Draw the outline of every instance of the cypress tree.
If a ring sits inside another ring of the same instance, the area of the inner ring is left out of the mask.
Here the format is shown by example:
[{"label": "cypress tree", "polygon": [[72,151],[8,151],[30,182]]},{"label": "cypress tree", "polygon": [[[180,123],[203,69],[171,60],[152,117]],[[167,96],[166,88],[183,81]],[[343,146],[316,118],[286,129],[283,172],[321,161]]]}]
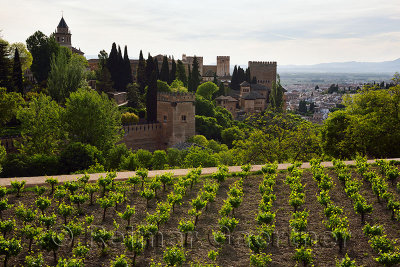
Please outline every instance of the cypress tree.
[{"label": "cypress tree", "polygon": [[123,58],[124,63],[125,77],[124,89],[126,89],[127,85],[133,82],[133,79],[131,66],[127,50],[127,46],[125,46],[124,51],[124,60]]},{"label": "cypress tree", "polygon": [[153,58],[149,53],[148,55],[148,59],[146,60],[145,75],[145,82],[146,86],[147,86],[151,78],[151,75],[154,69],[154,62]]},{"label": "cypress tree", "polygon": [[244,70],[245,69],[242,69],[239,65],[238,70],[238,91],[240,88],[240,84],[244,81],[246,80],[246,76]]},{"label": "cypress tree", "polygon": [[245,75],[245,82],[246,80],[249,84],[251,81],[251,77],[250,68],[246,68]]},{"label": "cypress tree", "polygon": [[22,70],[21,65],[18,48],[17,49],[16,47],[14,56],[13,73],[12,77],[13,79],[13,84],[16,91],[22,94],[23,93],[23,89]]},{"label": "cypress tree", "polygon": [[257,84],[257,80],[256,76],[253,76],[252,81],[251,79],[251,84]]},{"label": "cypress tree", "polygon": [[150,53],[146,63],[146,71],[147,83],[146,102],[147,116],[147,120],[149,123],[152,122],[156,122],[157,120],[157,81],[155,64],[157,61],[153,61],[152,56],[151,58]]},{"label": "cypress tree", "polygon": [[180,60],[178,60],[176,75],[176,78],[181,81],[182,81],[185,87],[189,86],[188,85],[188,80],[186,75],[185,66],[184,66],[182,61]]},{"label": "cypress tree", "polygon": [[108,70],[110,72],[112,83],[113,81],[113,88],[116,89],[118,88],[118,53],[115,42],[112,44],[112,48],[108,58],[106,66]]},{"label": "cypress tree", "polygon": [[158,61],[156,56],[154,59],[154,68],[156,76],[157,81],[160,77],[159,66]]},{"label": "cypress tree", "polygon": [[193,87],[193,83],[191,71],[190,65],[188,65],[188,81],[187,83],[188,91],[191,91]]},{"label": "cypress tree", "polygon": [[[192,88],[188,88],[189,91],[195,92],[200,84],[201,78],[201,76],[199,72],[199,66],[196,55],[193,59],[191,78],[192,82],[191,83],[191,87]],[[190,85],[188,86],[190,87]]]},{"label": "cypress tree", "polygon": [[164,55],[163,60],[160,75],[160,80],[164,81],[168,83],[169,83],[170,78],[169,77],[169,70],[168,57]]},{"label": "cypress tree", "polygon": [[218,81],[216,73],[214,73],[213,82],[215,84],[218,86]]},{"label": "cypress tree", "polygon": [[172,62],[171,69],[169,77],[169,84],[173,84],[171,83],[176,79],[176,75],[177,67],[174,59],[172,56]]},{"label": "cypress tree", "polygon": [[0,40],[0,87],[10,88],[10,64],[9,55],[6,42],[2,40]]},{"label": "cypress tree", "polygon": [[136,80],[140,87],[139,88],[140,94],[142,94],[142,96],[145,92],[146,82],[146,62],[144,59],[143,54],[141,49],[140,51],[139,60],[137,70],[137,75]]},{"label": "cypress tree", "polygon": [[124,89],[125,72],[124,69],[124,62],[120,46],[118,46],[118,52],[117,71],[116,73],[117,77],[117,91],[123,91]]},{"label": "cypress tree", "polygon": [[230,86],[232,90],[239,90],[237,89],[238,85],[238,72],[237,65],[235,65],[231,80],[231,82]]},{"label": "cypress tree", "polygon": [[282,112],[283,104],[283,88],[280,82],[280,78],[278,74],[277,76],[277,82],[273,82],[271,91],[269,99],[271,106],[274,110],[278,112]]}]

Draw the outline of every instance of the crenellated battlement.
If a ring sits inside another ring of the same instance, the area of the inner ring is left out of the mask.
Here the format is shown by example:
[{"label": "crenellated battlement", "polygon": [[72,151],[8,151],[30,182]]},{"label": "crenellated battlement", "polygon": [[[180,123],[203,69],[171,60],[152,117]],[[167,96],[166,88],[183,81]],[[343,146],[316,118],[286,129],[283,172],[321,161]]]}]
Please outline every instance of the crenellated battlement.
[{"label": "crenellated battlement", "polygon": [[162,124],[160,123],[151,123],[147,124],[139,124],[125,125],[124,124],[123,129],[125,133],[125,137],[127,135],[136,135],[141,136],[143,133],[145,136],[149,136],[151,133],[160,132],[162,129]]},{"label": "crenellated battlement", "polygon": [[193,93],[189,92],[159,92],[157,95],[157,101],[170,102],[194,102],[195,100],[195,96]]},{"label": "crenellated battlement", "polygon": [[230,56],[217,56],[217,60],[220,59],[230,59]]},{"label": "crenellated battlement", "polygon": [[250,61],[248,62],[250,66],[251,64],[255,65],[269,65],[276,66],[277,64],[277,62],[273,61]]}]

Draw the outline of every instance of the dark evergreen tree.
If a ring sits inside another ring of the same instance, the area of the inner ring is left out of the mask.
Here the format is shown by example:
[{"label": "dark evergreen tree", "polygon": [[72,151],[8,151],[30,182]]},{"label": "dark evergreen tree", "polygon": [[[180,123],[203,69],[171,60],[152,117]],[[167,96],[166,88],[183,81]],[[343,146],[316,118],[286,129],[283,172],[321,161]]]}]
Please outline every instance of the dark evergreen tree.
[{"label": "dark evergreen tree", "polygon": [[114,44],[113,42],[111,51],[107,60],[107,62],[106,66],[108,70],[110,73],[113,84],[114,89],[118,90],[119,86],[118,81],[118,61],[119,61],[118,57],[118,53],[117,48],[115,42]]},{"label": "dark evergreen tree", "polygon": [[118,46],[118,55],[117,68],[116,73],[117,81],[113,81],[116,83],[116,90],[118,91],[122,91],[124,90],[125,76],[124,66],[124,62],[121,49],[119,45]]},{"label": "dark evergreen tree", "polygon": [[246,75],[244,69],[242,69],[239,65],[238,70],[238,86],[239,84],[238,88],[240,89],[240,84],[244,81],[246,80]]},{"label": "dark evergreen tree", "polygon": [[196,55],[195,57],[194,55],[192,67],[192,71],[190,77],[190,79],[188,83],[188,89],[189,91],[194,92],[196,91],[198,86],[200,85],[201,77],[199,70],[199,66]]},{"label": "dark evergreen tree", "polygon": [[9,89],[11,88],[10,79],[10,64],[9,55],[7,47],[7,43],[4,41],[0,40],[0,87],[4,87]]},{"label": "dark evergreen tree", "polygon": [[20,60],[19,53],[18,49],[16,47],[14,55],[13,73],[12,77],[13,83],[15,90],[16,91],[22,94],[23,92],[23,86],[22,71],[21,64]]},{"label": "dark evergreen tree", "polygon": [[164,55],[162,65],[160,73],[160,80],[164,81],[168,83],[169,83],[170,80],[169,75],[169,68],[168,57]]},{"label": "dark evergreen tree", "polygon": [[139,85],[139,90],[142,95],[145,93],[146,81],[146,62],[143,56],[142,51],[141,49],[140,51],[139,60],[137,70],[137,75],[136,80]]},{"label": "dark evergreen tree", "polygon": [[245,75],[245,82],[246,80],[249,84],[251,81],[251,77],[250,68],[246,68]]},{"label": "dark evergreen tree", "polygon": [[152,58],[149,53],[149,56],[146,63],[146,70],[147,84],[146,101],[147,119],[148,123],[157,121],[157,79],[155,63],[157,63],[157,61]]},{"label": "dark evergreen tree", "polygon": [[217,77],[216,73],[214,71],[213,83],[217,85],[217,87],[219,83]]},{"label": "dark evergreen tree", "polygon": [[251,79],[251,84],[257,84],[257,80],[256,76],[253,76],[252,81]]},{"label": "dark evergreen tree", "polygon": [[159,64],[156,56],[154,59],[154,68],[156,76],[157,81],[159,79],[160,79]]},{"label": "dark evergreen tree", "polygon": [[184,63],[180,60],[178,60],[176,75],[176,79],[177,79],[183,82],[184,86],[187,87],[188,81],[186,74],[185,67],[183,64]]},{"label": "dark evergreen tree", "polygon": [[177,78],[176,75],[177,68],[176,63],[173,57],[172,56],[172,61],[171,70],[169,76],[169,84],[170,84]]},{"label": "dark evergreen tree", "polygon": [[234,67],[233,75],[232,73],[230,88],[233,90],[239,90],[240,88],[239,89],[238,76],[238,69],[236,65]]},{"label": "dark evergreen tree", "polygon": [[131,66],[127,50],[127,46],[125,46],[124,51],[124,57],[123,62],[124,60],[124,66],[125,80],[124,78],[125,84],[124,82],[124,87],[126,90],[127,85],[133,82],[133,79]]},{"label": "dark evergreen tree", "polygon": [[307,104],[305,100],[301,100],[299,103],[298,112],[302,114],[308,113],[307,112]]},{"label": "dark evergreen tree", "polygon": [[154,70],[154,61],[153,57],[149,54],[148,53],[148,57],[146,61],[145,74],[145,82],[146,86],[148,85],[151,78],[152,73]]},{"label": "dark evergreen tree", "polygon": [[218,87],[219,87],[218,91],[214,94],[214,98],[222,95],[226,95],[224,83],[222,82],[220,82]]}]

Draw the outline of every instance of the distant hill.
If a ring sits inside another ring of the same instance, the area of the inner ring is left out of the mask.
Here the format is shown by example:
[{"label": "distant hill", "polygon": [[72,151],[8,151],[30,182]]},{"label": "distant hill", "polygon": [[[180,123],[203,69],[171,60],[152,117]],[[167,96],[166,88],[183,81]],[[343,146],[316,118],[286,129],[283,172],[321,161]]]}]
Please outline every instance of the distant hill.
[{"label": "distant hill", "polygon": [[358,62],[354,61],[348,62],[328,63],[324,63],[313,65],[278,65],[278,72],[282,73],[285,72],[302,72],[325,73],[389,73],[393,74],[396,72],[400,72],[400,58],[392,61],[376,62]]}]

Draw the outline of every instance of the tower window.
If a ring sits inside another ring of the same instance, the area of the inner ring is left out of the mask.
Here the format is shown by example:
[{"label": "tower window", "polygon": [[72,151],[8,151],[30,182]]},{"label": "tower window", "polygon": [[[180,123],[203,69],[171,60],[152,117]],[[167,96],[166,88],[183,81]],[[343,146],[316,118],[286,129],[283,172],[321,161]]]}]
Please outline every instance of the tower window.
[{"label": "tower window", "polygon": [[163,118],[164,122],[167,122],[167,116],[165,114]]},{"label": "tower window", "polygon": [[186,122],[186,115],[182,115],[181,118],[183,122]]},{"label": "tower window", "polygon": [[62,42],[65,42],[65,38],[63,36],[62,38]]}]

